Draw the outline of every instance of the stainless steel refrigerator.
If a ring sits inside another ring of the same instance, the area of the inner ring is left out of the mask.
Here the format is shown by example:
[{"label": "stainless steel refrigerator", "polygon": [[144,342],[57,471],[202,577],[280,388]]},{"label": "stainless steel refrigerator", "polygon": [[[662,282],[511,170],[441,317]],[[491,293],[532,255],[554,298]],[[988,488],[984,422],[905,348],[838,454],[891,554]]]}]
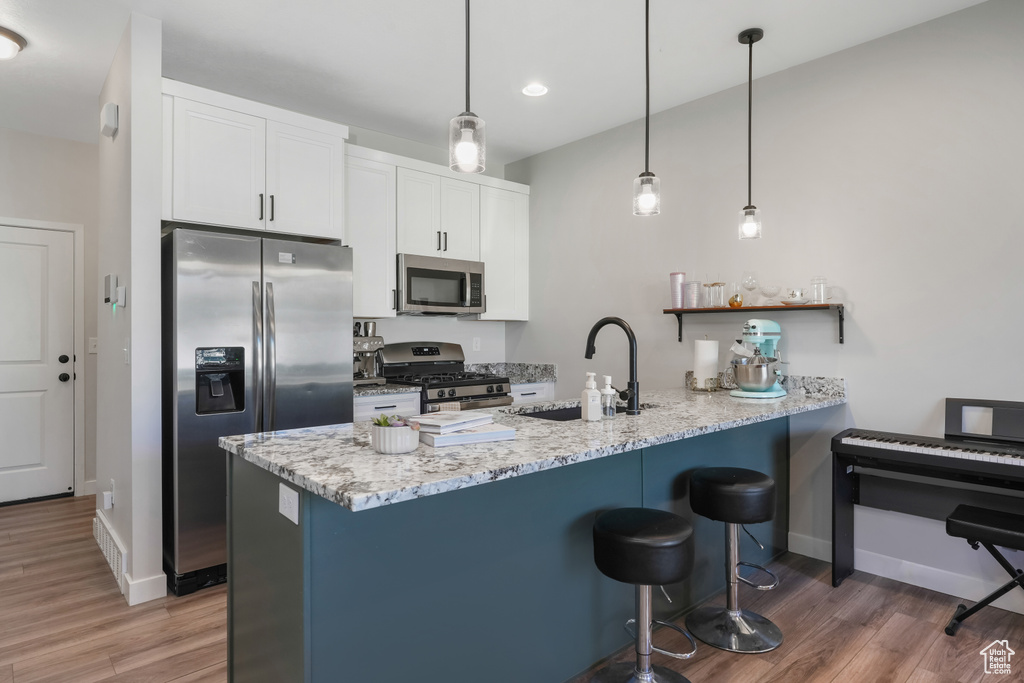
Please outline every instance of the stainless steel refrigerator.
[{"label": "stainless steel refrigerator", "polygon": [[163,471],[164,565],[170,590],[179,596],[226,579],[226,454],[218,445],[219,436],[352,422],[352,249],[336,245],[176,228],[163,237]]}]

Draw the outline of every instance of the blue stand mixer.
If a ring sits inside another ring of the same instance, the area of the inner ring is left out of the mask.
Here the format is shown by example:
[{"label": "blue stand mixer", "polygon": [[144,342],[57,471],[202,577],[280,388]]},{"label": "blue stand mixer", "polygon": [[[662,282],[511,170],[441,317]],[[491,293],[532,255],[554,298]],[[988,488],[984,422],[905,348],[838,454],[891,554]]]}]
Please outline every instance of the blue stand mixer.
[{"label": "blue stand mixer", "polygon": [[781,372],[778,368],[778,345],[781,338],[781,328],[777,322],[764,319],[749,319],[744,325],[742,339],[745,348],[753,347],[754,352],[750,357],[742,356],[731,361],[736,383],[739,388],[731,391],[730,396],[746,398],[776,398],[785,396],[786,392],[780,384]]}]

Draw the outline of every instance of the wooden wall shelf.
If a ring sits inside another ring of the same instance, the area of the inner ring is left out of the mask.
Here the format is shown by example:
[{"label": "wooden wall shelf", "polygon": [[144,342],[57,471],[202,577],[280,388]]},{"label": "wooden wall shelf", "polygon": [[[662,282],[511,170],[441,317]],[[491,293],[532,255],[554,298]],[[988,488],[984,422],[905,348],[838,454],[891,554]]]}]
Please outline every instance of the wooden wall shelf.
[{"label": "wooden wall shelf", "polygon": [[844,329],[845,313],[843,304],[807,304],[803,305],[749,306],[734,308],[729,307],[711,308],[663,309],[664,314],[671,314],[676,316],[678,321],[678,340],[682,343],[682,315],[712,313],[741,313],[746,314],[775,311],[833,310],[837,312],[838,316],[839,344],[844,344]]}]

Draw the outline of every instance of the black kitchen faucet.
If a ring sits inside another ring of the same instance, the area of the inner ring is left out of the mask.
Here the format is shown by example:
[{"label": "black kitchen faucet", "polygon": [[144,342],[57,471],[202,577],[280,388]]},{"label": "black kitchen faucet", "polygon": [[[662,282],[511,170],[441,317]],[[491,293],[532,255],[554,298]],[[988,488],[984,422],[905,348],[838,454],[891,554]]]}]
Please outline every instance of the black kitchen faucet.
[{"label": "black kitchen faucet", "polygon": [[595,352],[595,339],[598,332],[602,327],[611,324],[616,325],[623,329],[629,340],[629,379],[627,391],[619,391],[619,397],[627,402],[626,415],[640,415],[639,400],[639,394],[637,378],[637,347],[635,335],[627,322],[620,318],[615,316],[602,318],[594,325],[588,335],[585,358],[592,359]]}]

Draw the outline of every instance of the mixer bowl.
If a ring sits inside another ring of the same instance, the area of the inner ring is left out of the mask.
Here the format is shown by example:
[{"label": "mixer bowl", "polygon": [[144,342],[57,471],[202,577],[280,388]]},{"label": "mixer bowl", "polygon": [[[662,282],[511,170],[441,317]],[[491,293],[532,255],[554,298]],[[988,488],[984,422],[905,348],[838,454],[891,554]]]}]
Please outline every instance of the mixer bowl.
[{"label": "mixer bowl", "polygon": [[749,358],[739,358],[732,361],[736,384],[745,391],[768,391],[778,379],[776,372],[778,362],[776,358],[768,358],[766,363],[753,363]]}]

